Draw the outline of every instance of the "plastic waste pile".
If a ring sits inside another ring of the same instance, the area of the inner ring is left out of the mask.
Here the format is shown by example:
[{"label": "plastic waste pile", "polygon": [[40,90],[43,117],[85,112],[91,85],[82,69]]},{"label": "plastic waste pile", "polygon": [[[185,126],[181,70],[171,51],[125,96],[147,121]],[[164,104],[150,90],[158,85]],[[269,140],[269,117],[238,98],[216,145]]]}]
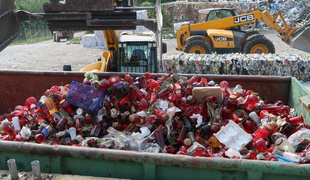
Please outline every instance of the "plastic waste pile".
[{"label": "plastic waste pile", "polygon": [[200,9],[217,8],[230,8],[235,9],[236,14],[243,14],[259,10],[259,3],[255,2],[239,2],[233,1],[211,2],[206,1],[202,2],[195,2],[179,1],[175,1],[173,2],[163,3],[162,6],[166,9],[166,13],[170,15],[171,15],[171,22],[172,24],[186,21],[192,21],[196,23],[205,21],[207,15],[203,14],[199,14],[198,12]]},{"label": "plastic waste pile", "polygon": [[[260,9],[261,11],[266,10],[271,14],[273,14],[277,12],[277,11],[281,11],[287,23],[290,24],[294,23],[294,22],[307,7],[309,7],[308,2],[307,0],[293,0],[289,1],[283,0],[275,0],[274,3],[270,3],[262,2],[260,4]],[[280,26],[284,26],[282,21],[279,16],[279,19],[278,17],[277,21]],[[263,22],[261,25],[265,25]],[[309,21],[309,16],[308,19]]]},{"label": "plastic waste pile", "polygon": [[304,81],[308,81],[310,73],[310,68],[309,64],[310,56],[291,54],[241,54],[237,53],[223,54],[192,54],[183,53],[179,54],[164,54],[162,64],[160,64],[160,68],[161,72],[168,73],[172,71],[181,73],[186,74],[213,74],[236,75],[257,75],[280,76],[291,76],[295,77],[299,80]]},{"label": "plastic waste pile", "polygon": [[[249,2],[251,1],[243,2],[222,1],[220,2],[195,2],[177,1],[175,2],[163,3],[163,8],[165,8],[167,12],[171,17],[172,24],[177,27],[175,31],[176,32],[181,24],[183,22],[187,21],[196,23],[205,21],[207,15],[198,14],[199,9],[218,8],[230,8],[234,9],[237,15],[249,13],[255,11],[261,10],[262,11],[266,10],[272,15],[278,11],[281,11],[285,19],[288,24],[292,24],[300,15],[303,11],[309,7],[307,0],[289,0],[291,1],[283,0],[275,0],[270,3],[266,0],[267,1]],[[268,28],[263,21],[257,28]],[[279,16],[277,21],[280,26],[284,26],[282,21]],[[310,17],[306,17],[308,18],[304,20],[309,20]]]},{"label": "plastic waste pile", "polygon": [[27,98],[24,105],[18,105],[7,113],[0,116],[2,133],[0,140],[38,143],[39,144],[76,146],[98,148],[105,148],[145,152],[166,153],[198,157],[244,159],[277,161],[297,163],[310,163],[310,146],[309,142],[310,132],[310,125],[304,124],[303,116],[297,116],[294,110],[279,100],[273,103],[267,98],[262,99],[259,93],[249,89],[244,89],[241,85],[232,86],[226,81],[216,82],[203,78],[199,79],[197,75],[187,78],[179,74],[171,73],[163,76],[146,73],[133,79],[127,72],[124,77],[112,76],[108,79],[100,79],[91,72],[87,72],[82,83],[78,82],[73,82],[64,86],[54,86],[47,90],[38,100],[34,97]]}]

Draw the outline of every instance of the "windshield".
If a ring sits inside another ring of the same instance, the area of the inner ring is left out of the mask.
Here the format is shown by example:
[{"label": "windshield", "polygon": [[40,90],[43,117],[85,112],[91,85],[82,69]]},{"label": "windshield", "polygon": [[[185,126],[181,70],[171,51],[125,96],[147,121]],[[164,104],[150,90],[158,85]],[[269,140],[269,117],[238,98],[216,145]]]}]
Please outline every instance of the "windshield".
[{"label": "windshield", "polygon": [[156,52],[156,47],[152,47],[152,44],[156,44],[154,43],[122,43],[121,47],[119,49],[119,60],[120,58],[119,70],[122,72],[133,72],[142,73],[146,72],[155,73],[157,69]]},{"label": "windshield", "polygon": [[230,17],[235,16],[231,13],[233,12],[229,10],[214,10],[216,11],[212,11],[208,14],[206,22],[207,21],[211,21],[221,19]]}]

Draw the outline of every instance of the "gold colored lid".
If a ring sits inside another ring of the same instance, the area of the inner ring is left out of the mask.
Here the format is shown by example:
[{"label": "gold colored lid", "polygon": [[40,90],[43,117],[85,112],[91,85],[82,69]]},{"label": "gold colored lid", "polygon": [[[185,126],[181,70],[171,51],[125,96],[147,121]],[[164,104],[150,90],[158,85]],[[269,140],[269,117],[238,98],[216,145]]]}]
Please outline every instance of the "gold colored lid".
[{"label": "gold colored lid", "polygon": [[167,121],[169,118],[170,117],[166,114],[165,113],[162,117],[163,122],[164,121]]},{"label": "gold colored lid", "polygon": [[211,124],[218,127],[220,125],[217,123],[213,123]]},{"label": "gold colored lid", "polygon": [[186,138],[186,140],[185,138],[183,142],[185,146],[190,146],[192,144],[192,140],[188,138]]},{"label": "gold colored lid", "polygon": [[237,96],[235,95],[230,95],[229,98],[233,100],[236,100],[237,98]]},{"label": "gold colored lid", "polygon": [[116,126],[116,122],[113,122],[112,125],[113,128],[117,127]]},{"label": "gold colored lid", "polygon": [[100,85],[101,84],[97,81],[96,80],[93,84],[93,86],[95,89],[99,89]]},{"label": "gold colored lid", "polygon": [[131,122],[135,121],[135,116],[133,115],[129,115],[129,121]]},{"label": "gold colored lid", "polygon": [[240,90],[239,89],[236,93],[241,96],[243,95],[242,91]]}]

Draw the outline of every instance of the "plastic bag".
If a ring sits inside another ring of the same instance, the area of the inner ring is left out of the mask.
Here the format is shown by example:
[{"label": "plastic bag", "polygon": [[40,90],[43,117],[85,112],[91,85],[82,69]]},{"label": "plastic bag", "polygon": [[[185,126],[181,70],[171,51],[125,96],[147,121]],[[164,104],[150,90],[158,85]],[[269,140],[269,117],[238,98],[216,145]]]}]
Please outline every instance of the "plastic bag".
[{"label": "plastic bag", "polygon": [[304,128],[300,130],[291,135],[288,139],[289,143],[293,146],[297,146],[299,144],[307,138],[310,138],[310,130],[305,128]]}]

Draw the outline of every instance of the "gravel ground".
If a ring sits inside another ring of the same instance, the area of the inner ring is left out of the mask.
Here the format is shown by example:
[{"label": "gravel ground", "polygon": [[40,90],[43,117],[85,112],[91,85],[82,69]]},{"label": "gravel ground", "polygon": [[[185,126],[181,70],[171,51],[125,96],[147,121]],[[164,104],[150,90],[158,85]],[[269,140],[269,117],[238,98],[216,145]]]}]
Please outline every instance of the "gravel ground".
[{"label": "gravel ground", "polygon": [[83,67],[96,61],[101,55],[104,51],[103,49],[95,48],[84,48],[79,44],[72,44],[68,43],[64,40],[58,43],[51,40],[39,43],[26,45],[20,45],[10,46],[3,50],[0,54],[1,65],[0,69],[21,70],[28,70],[51,71],[63,71],[63,65],[71,64],[73,71],[79,71]]}]

